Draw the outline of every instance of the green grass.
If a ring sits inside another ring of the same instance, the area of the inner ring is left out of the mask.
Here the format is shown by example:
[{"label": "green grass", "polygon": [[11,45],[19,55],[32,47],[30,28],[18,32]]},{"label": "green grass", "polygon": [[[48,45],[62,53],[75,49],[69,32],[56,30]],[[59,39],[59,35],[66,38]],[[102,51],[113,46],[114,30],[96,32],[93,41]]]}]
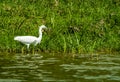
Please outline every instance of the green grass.
[{"label": "green grass", "polygon": [[[74,53],[105,52],[115,52],[115,51],[119,52],[120,48],[120,0],[28,0],[1,0],[0,5],[0,35],[0,51],[7,51],[16,52],[21,51],[22,46],[26,47],[27,46],[21,44],[18,42],[14,41],[14,36],[21,35],[29,35],[38,36],[38,26],[44,24],[49,28],[48,31],[43,33],[43,38],[41,44],[36,46],[34,50],[39,51],[60,52],[65,52]],[[30,45],[31,49],[34,47]]]}]

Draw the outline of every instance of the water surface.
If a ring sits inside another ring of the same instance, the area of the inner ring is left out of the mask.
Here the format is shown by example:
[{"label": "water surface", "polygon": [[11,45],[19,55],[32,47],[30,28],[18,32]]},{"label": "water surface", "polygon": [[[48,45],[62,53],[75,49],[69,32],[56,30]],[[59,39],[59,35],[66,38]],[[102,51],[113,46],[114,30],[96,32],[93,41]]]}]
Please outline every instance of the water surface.
[{"label": "water surface", "polygon": [[74,57],[70,54],[45,54],[41,53],[33,54],[10,54],[0,53],[0,82],[120,82],[120,55],[108,55],[110,54],[98,55],[94,54],[94,55],[75,54]]}]

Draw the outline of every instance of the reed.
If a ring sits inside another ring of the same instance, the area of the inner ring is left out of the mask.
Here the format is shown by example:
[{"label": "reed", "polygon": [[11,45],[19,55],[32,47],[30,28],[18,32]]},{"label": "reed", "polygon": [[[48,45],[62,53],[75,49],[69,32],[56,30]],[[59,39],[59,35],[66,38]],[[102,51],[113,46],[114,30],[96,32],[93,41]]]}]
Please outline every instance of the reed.
[{"label": "reed", "polygon": [[24,51],[22,47],[26,47],[27,46],[21,44],[18,42],[14,41],[14,36],[21,35],[29,35],[38,36],[38,28],[41,24],[45,24],[50,30],[46,32],[44,32],[42,41],[40,45],[37,45],[33,50],[33,46],[31,46],[31,52],[32,50],[39,51],[60,52],[78,53],[91,52],[109,52],[118,51],[119,53],[120,47],[120,19],[119,21],[120,16],[120,12],[119,8],[120,2],[119,0],[71,0],[28,0],[30,1],[24,0],[2,0],[0,3],[0,23],[1,21],[0,28],[0,51],[20,52]]}]

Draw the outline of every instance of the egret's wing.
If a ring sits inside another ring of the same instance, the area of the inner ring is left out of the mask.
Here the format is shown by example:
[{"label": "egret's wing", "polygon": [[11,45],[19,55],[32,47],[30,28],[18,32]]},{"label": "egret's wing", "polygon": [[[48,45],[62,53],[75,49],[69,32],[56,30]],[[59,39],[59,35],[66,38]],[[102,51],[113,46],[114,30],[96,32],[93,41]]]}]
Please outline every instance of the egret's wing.
[{"label": "egret's wing", "polygon": [[36,41],[37,39],[37,37],[31,36],[18,36],[13,39],[21,42],[25,44],[30,44]]}]

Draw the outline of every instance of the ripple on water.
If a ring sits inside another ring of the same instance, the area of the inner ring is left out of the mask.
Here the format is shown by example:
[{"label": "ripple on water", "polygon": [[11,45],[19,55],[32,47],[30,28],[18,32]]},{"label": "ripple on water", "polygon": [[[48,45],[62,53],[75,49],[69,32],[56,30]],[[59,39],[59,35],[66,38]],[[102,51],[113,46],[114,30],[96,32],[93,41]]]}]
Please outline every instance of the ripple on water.
[{"label": "ripple on water", "polygon": [[[0,59],[1,64],[0,71],[0,77],[1,77],[0,81],[6,82],[10,81],[17,82],[25,81],[24,80],[29,82],[30,81],[40,80],[40,82],[49,82],[47,81],[56,82],[74,82],[82,80],[83,82],[85,81],[90,82],[90,81],[92,82],[96,80],[100,81],[99,82],[103,81],[102,80],[107,82],[112,81],[120,81],[120,65],[119,61],[120,62],[119,58],[120,56],[99,56],[99,60],[91,60],[89,57],[84,56],[80,56],[77,58],[68,58],[60,57],[60,58],[56,56],[44,55],[37,54],[33,55],[28,54],[26,55],[15,55],[12,60],[8,59],[4,61],[4,59]],[[94,59],[94,58],[96,59],[96,56],[92,58]],[[11,79],[12,77],[14,79]],[[8,79],[9,77],[10,79]],[[3,62],[5,63],[2,63]],[[5,78],[7,79],[4,79]]]},{"label": "ripple on water", "polygon": [[21,82],[25,80],[13,79],[0,79],[0,82]]}]

